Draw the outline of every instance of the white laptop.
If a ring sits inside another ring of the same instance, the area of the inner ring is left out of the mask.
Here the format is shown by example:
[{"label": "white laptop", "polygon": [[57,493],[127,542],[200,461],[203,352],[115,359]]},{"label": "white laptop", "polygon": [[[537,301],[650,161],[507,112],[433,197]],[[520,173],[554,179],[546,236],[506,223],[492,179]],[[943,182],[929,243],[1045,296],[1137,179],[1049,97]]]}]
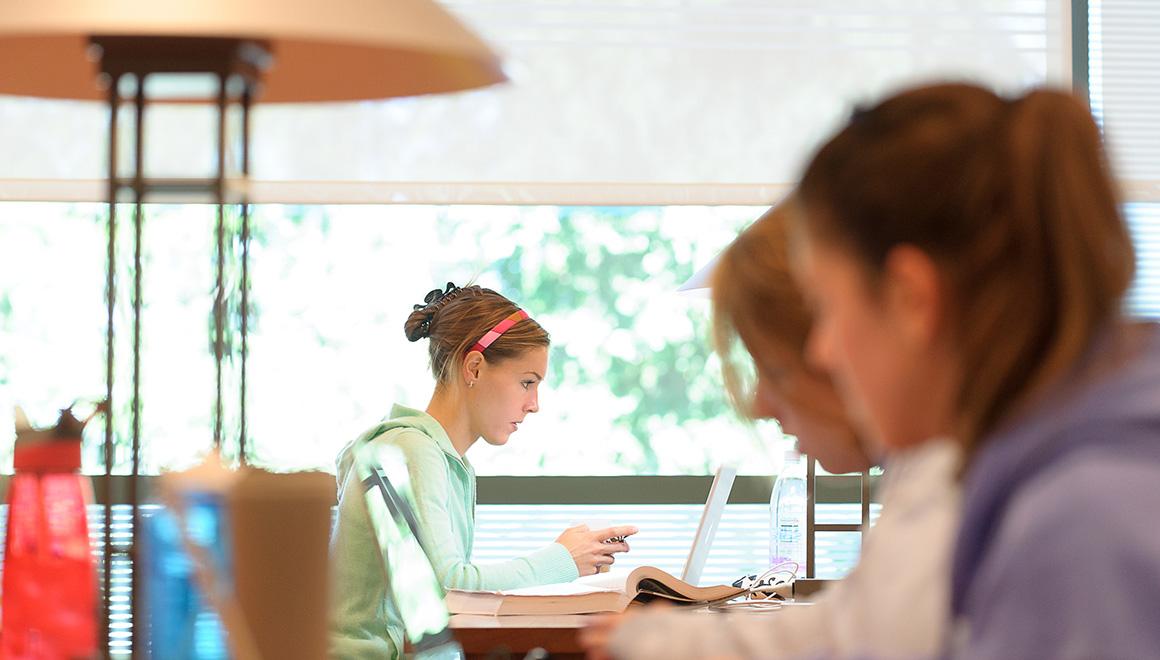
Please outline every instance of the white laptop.
[{"label": "white laptop", "polygon": [[687,559],[680,577],[683,581],[696,586],[700,579],[736,476],[736,469],[731,466],[720,466],[717,471],[711,486],[705,506]]},{"label": "white laptop", "polygon": [[[588,594],[598,591],[625,591],[628,578],[634,573],[625,569],[614,569],[607,572],[584,576],[570,583],[537,586],[494,592],[449,590],[447,599],[448,607],[452,612],[478,614],[497,614],[503,600],[494,596],[529,596],[546,597],[559,601],[563,598]],[[697,587],[736,476],[735,467],[723,466],[717,470],[687,559],[681,574],[682,581]]]}]

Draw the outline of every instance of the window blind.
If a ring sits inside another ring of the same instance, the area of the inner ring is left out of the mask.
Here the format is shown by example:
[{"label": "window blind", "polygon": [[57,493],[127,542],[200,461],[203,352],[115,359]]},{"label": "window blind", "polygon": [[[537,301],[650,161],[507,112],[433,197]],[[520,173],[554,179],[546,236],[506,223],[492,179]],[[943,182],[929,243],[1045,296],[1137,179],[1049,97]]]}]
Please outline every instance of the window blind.
[{"label": "window blind", "polygon": [[1092,111],[1103,125],[1113,164],[1129,200],[1140,202],[1160,202],[1160,113],[1156,110],[1160,100],[1160,4],[1152,0],[1088,0],[1090,89]]},{"label": "window blind", "polygon": [[1136,250],[1137,265],[1135,282],[1129,293],[1127,302],[1129,311],[1136,315],[1153,319],[1160,319],[1160,204],[1152,203],[1130,203],[1125,206],[1126,215],[1131,229]]},{"label": "window blind", "polygon": [[1126,197],[1125,213],[1131,228],[1137,252],[1137,275],[1128,299],[1129,310],[1138,315],[1160,319],[1160,113],[1155,109],[1160,101],[1160,13],[1160,5],[1153,0],[1088,0],[1089,39],[1089,87],[1092,110],[1104,131],[1112,163]]},{"label": "window blind", "polygon": [[[859,103],[898,87],[934,77],[975,80],[1007,91],[1047,80],[1068,84],[1068,2],[1060,0],[824,0],[804,4],[794,0],[641,0],[630,4],[608,0],[449,0],[444,4],[503,53],[511,84],[460,94],[365,103],[259,107],[254,120],[253,198],[264,202],[670,204],[761,204],[778,197],[815,147]],[[0,149],[20,157],[0,160],[0,197],[72,199],[101,196],[104,120],[99,106],[21,99],[0,100]],[[213,120],[193,107],[163,107],[147,122],[147,136],[161,156],[147,165],[166,174],[189,164],[208,165]]]}]

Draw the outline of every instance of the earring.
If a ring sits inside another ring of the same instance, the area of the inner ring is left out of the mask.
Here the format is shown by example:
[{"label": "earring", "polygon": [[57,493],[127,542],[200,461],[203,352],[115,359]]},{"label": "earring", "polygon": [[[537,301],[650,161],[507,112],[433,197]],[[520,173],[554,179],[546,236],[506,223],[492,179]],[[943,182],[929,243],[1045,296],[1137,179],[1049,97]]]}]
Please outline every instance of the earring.
[{"label": "earring", "polygon": [[469,381],[468,383],[468,387],[471,388],[474,386],[474,381]]}]

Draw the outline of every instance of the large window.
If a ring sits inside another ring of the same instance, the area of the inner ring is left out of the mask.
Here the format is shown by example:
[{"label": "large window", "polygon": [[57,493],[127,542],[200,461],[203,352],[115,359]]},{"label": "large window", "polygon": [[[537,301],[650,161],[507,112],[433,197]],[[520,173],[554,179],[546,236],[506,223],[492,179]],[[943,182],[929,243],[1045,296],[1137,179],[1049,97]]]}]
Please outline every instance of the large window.
[{"label": "large window", "polygon": [[[540,407],[506,448],[480,446],[471,453],[480,473],[517,475],[704,474],[726,460],[750,474],[772,474],[780,435],[775,424],[755,427],[739,422],[726,403],[708,334],[709,304],[704,294],[677,292],[677,288],[761,211],[753,207],[598,207],[258,206],[253,227],[248,414],[251,461],[276,470],[329,469],[340,446],[387,413],[393,401],[424,407],[433,387],[424,342],[409,344],[402,333],[403,321],[426,291],[447,281],[474,281],[496,289],[524,305],[553,335],[550,369]],[[77,397],[100,397],[104,391],[104,223],[99,205],[5,204],[0,219],[0,407],[6,416],[13,403],[22,403],[37,421],[48,424],[58,408]],[[203,206],[150,207],[145,227],[142,368],[142,430],[145,472],[188,465],[209,447],[215,382],[208,338],[212,297],[213,214]],[[88,470],[100,471],[99,432],[85,451]],[[128,361],[127,324],[120,324],[117,347],[120,362]],[[120,299],[128,305],[128,282],[119,283]],[[117,472],[127,468],[128,454],[120,451]]]},{"label": "large window", "polygon": [[[248,412],[252,461],[275,470],[331,469],[337,449],[399,402],[422,408],[432,392],[425,342],[408,344],[401,330],[405,317],[428,289],[448,281],[477,281],[515,298],[540,320],[554,337],[549,376],[540,407],[506,448],[481,444],[470,454],[482,475],[707,474],[720,462],[734,462],[746,474],[772,474],[780,467],[776,424],[750,426],[736,419],[725,400],[709,337],[707,297],[675,290],[760,211],[753,207],[273,207],[259,207],[254,230]],[[79,397],[98,398],[104,394],[104,222],[98,205],[0,204],[0,434],[12,438],[11,406],[21,403],[36,423],[49,424],[59,408]],[[212,299],[212,216],[204,206],[152,207],[145,229],[142,373],[144,471],[188,466],[209,448],[215,383],[208,337]],[[1160,317],[1160,204],[1130,204],[1126,208],[1138,249],[1138,276],[1128,301],[1134,314]],[[99,427],[85,450],[86,470],[102,472]],[[122,422],[116,472],[127,472],[126,427]],[[11,441],[0,444],[0,467],[11,469]],[[123,359],[131,349],[123,322],[116,349]],[[124,398],[129,373],[119,368],[117,398]]]}]

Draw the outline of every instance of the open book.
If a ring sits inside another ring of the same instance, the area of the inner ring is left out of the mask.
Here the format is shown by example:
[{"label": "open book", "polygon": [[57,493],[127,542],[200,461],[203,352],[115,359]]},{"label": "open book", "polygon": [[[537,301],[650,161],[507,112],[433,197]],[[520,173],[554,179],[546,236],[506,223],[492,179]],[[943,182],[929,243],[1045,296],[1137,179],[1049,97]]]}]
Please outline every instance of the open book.
[{"label": "open book", "polygon": [[710,602],[727,600],[744,593],[744,589],[728,586],[697,587],[689,584],[656,567],[642,566],[630,572],[612,572],[583,577],[573,582],[501,591],[480,591],[448,590],[445,601],[451,614],[519,615],[579,614],[622,611],[632,602],[646,602],[661,599],[675,605],[702,605]]}]

